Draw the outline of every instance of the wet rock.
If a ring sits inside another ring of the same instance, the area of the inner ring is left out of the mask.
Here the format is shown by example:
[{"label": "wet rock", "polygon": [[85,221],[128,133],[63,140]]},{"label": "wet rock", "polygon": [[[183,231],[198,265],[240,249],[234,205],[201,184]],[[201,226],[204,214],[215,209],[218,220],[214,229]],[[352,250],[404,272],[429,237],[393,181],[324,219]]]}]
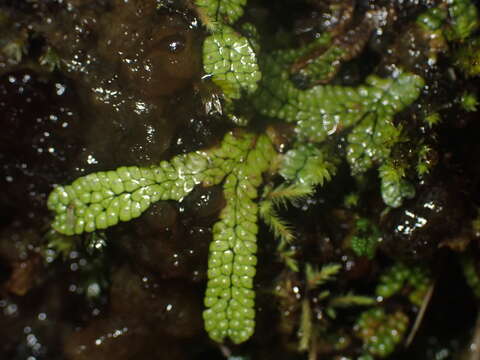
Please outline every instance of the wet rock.
[{"label": "wet rock", "polygon": [[115,317],[122,316],[149,328],[151,332],[167,334],[177,338],[190,338],[203,332],[203,324],[201,316],[202,306],[202,301],[196,286],[182,280],[168,281],[160,281],[154,276],[147,274],[140,275],[130,271],[126,266],[114,272],[110,296],[111,306],[111,315]]},{"label": "wet rock", "polygon": [[[182,117],[185,120],[180,123],[181,124],[176,130],[170,151],[173,153],[186,153],[200,149],[211,147],[217,145],[221,138],[220,134],[224,134],[227,128],[225,123],[221,123],[211,118],[194,114],[184,113]],[[180,106],[181,101],[176,103]]]},{"label": "wet rock", "polygon": [[312,8],[302,16],[297,19],[294,24],[294,29],[295,34],[305,37],[308,33],[312,39],[324,32],[328,32],[335,36],[341,33],[352,23],[355,6],[355,0],[340,1],[336,0],[331,0],[327,1],[320,1],[312,2]]},{"label": "wet rock", "polygon": [[349,281],[354,281],[361,282],[366,280],[370,278],[374,268],[374,264],[368,258],[355,256],[356,255],[346,252],[346,254],[342,256],[341,260],[342,260],[346,282]]},{"label": "wet rock", "polygon": [[393,257],[402,257],[412,259],[419,259],[432,256],[437,251],[440,244],[454,237],[460,231],[466,212],[465,203],[461,188],[441,181],[438,181],[428,186],[424,186],[413,200],[409,201],[402,207],[390,211],[381,222],[381,228],[383,235],[383,241],[380,247]]},{"label": "wet rock", "polygon": [[154,338],[147,328],[134,325],[133,326],[126,320],[110,318],[106,319],[97,320],[85,328],[71,335],[67,340],[64,346],[65,359],[74,360],[111,359],[125,360],[134,359],[162,359],[168,353],[168,359],[185,359],[182,352],[176,343],[166,343],[160,338]]},{"label": "wet rock", "polygon": [[81,145],[82,124],[73,99],[72,91],[69,84],[61,79],[44,80],[40,75],[29,71],[20,71],[6,74],[0,77],[0,109],[2,116],[0,123],[0,185],[3,190],[0,196],[2,202],[16,208],[26,208],[32,211],[44,207],[46,196],[51,190],[53,184],[62,182],[69,178],[69,168]]},{"label": "wet rock", "polygon": [[222,186],[216,186],[205,188],[198,186],[183,200],[180,206],[180,211],[183,212],[185,217],[190,218],[204,219],[211,222],[212,220],[217,218],[219,213],[225,207],[225,202]]},{"label": "wet rock", "polygon": [[36,252],[41,242],[41,238],[37,231],[28,228],[26,224],[22,222],[15,222],[9,226],[4,228],[0,233],[0,258],[9,265],[15,262],[20,262],[28,259],[30,254]]},{"label": "wet rock", "polygon": [[[114,164],[127,164],[139,166],[144,166],[159,162],[159,154],[163,154],[170,144],[169,139],[170,134],[168,130],[167,118],[158,118],[152,117],[146,117],[141,121],[131,127],[119,137],[114,157]],[[113,144],[109,144],[111,147]]]},{"label": "wet rock", "polygon": [[25,223],[16,221],[0,231],[0,267],[5,267],[2,278],[5,281],[0,281],[0,292],[2,291],[19,296],[24,296],[33,289],[42,285],[46,279],[45,269],[43,265],[43,260],[39,251],[42,240],[37,231],[30,227]]},{"label": "wet rock", "polygon": [[[5,296],[0,296],[0,320],[2,324],[0,331],[0,335],[2,339],[0,346],[0,351],[3,356],[13,355],[16,344],[20,341],[19,336],[21,332],[23,327],[19,319],[19,312],[18,305],[15,300]],[[8,332],[5,330],[8,328]]]},{"label": "wet rock", "polygon": [[31,288],[34,284],[35,280],[35,276],[39,270],[41,270],[42,259],[39,255],[35,254],[30,256],[24,261],[17,261],[11,264],[12,271],[10,277],[6,283],[5,286],[8,292],[16,295],[21,296],[25,295]]},{"label": "wet rock", "polygon": [[[182,18],[177,15],[159,15],[151,14],[156,24],[146,29],[143,16],[137,26],[127,25],[122,24],[119,28],[123,31],[116,37],[113,33],[109,39],[117,38],[117,42],[111,42],[112,47],[118,46],[117,54],[121,54],[121,66],[120,73],[126,83],[148,99],[154,99],[160,96],[171,94],[186,86],[190,81],[200,71],[199,43],[196,39],[196,32],[188,26]],[[113,16],[117,16],[114,11]]]},{"label": "wet rock", "polygon": [[201,225],[191,221],[184,222],[175,207],[165,202],[161,202],[152,206],[142,218],[127,226],[129,231],[122,227],[113,230],[118,240],[117,244],[120,252],[128,257],[135,267],[153,272],[162,279],[171,279],[182,278],[197,281],[201,280],[205,277],[209,243],[211,239],[210,223]]},{"label": "wet rock", "polygon": [[197,295],[195,289],[186,283],[178,282],[157,282],[154,277],[137,274],[130,270],[127,265],[113,270],[112,283],[110,295],[110,311],[101,318],[92,321],[78,331],[70,335],[65,344],[65,352],[68,359],[104,359],[108,358],[123,359],[163,359],[167,350],[169,359],[185,359],[185,353],[171,336],[177,339],[184,339],[199,335],[202,331],[200,300]]},{"label": "wet rock", "polygon": [[57,359],[61,349],[62,334],[68,334],[72,327],[66,323],[63,318],[64,305],[68,302],[59,285],[51,284],[48,288],[40,289],[21,297],[5,295],[0,292],[0,333],[0,353],[4,359],[28,358],[45,359]]},{"label": "wet rock", "polygon": [[[417,26],[412,25],[402,32],[402,36],[398,38],[388,51],[388,55],[383,58],[381,66],[387,66],[394,64],[409,71],[413,72],[425,78],[431,78],[438,69],[437,61],[440,53],[446,52],[447,48],[447,43],[443,37],[434,32],[429,32]],[[408,53],[410,56],[401,56]]]},{"label": "wet rock", "polygon": [[156,2],[140,0],[130,1],[104,1],[89,3],[70,1],[52,6],[44,20],[32,25],[44,38],[45,43],[61,58],[60,71],[73,80],[76,86],[78,99],[84,110],[83,119],[87,128],[85,143],[75,167],[77,176],[100,170],[109,169],[123,165],[150,165],[158,162],[169,147],[172,135],[180,121],[177,110],[183,107],[175,104],[171,111],[169,97],[182,90],[186,91],[199,77],[201,69],[201,33],[185,11],[158,10]]}]

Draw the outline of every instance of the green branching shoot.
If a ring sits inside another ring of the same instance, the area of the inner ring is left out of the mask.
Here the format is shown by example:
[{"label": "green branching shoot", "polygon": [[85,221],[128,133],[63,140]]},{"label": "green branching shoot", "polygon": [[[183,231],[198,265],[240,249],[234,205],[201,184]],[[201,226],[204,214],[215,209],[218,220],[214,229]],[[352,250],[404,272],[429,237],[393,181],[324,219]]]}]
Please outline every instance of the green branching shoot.
[{"label": "green branching shoot", "polygon": [[289,203],[294,204],[298,203],[302,201],[307,197],[313,193],[313,188],[307,184],[297,183],[292,184],[282,184],[273,189],[266,194],[265,198],[273,203],[274,206],[279,207],[287,207]]},{"label": "green branching shoot", "polygon": [[308,286],[312,288],[318,287],[326,283],[326,282],[333,281],[338,274],[342,268],[340,264],[333,263],[331,264],[327,264],[322,266],[319,270],[314,268],[311,264],[306,264],[305,271],[306,278]]},{"label": "green branching shoot", "polygon": [[276,238],[280,240],[279,248],[284,249],[288,243],[289,244],[293,241],[294,237],[291,225],[281,218],[278,214],[274,208],[274,203],[271,201],[262,201],[259,206],[259,213],[261,217],[270,228]]}]

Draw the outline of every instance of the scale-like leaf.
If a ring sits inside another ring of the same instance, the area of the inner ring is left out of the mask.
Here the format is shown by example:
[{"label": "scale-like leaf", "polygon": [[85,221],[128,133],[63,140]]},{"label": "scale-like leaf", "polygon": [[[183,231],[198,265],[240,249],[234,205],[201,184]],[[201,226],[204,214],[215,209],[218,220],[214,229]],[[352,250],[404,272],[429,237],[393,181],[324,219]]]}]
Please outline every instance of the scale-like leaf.
[{"label": "scale-like leaf", "polygon": [[208,19],[206,21],[223,23],[228,24],[233,24],[236,20],[242,16],[244,11],[243,9],[245,5],[247,0],[195,0],[195,4],[200,10],[204,12]]},{"label": "scale-like leaf", "polygon": [[224,92],[226,97],[232,99],[239,99],[242,93],[251,94],[257,89],[257,83],[261,78],[261,74],[258,67],[256,54],[250,42],[231,28],[227,26],[222,26],[218,31],[206,38],[203,47],[203,51],[204,69],[206,73],[211,75],[213,80]]},{"label": "scale-like leaf", "polygon": [[311,187],[317,185],[323,185],[325,181],[329,181],[335,170],[334,165],[327,161],[322,151],[311,144],[307,144],[305,145],[298,145],[286,153],[284,157],[279,171],[282,176],[287,180],[298,183],[304,186]]},{"label": "scale-like leaf", "polygon": [[421,77],[400,71],[394,72],[390,78],[382,78],[373,75],[368,77],[364,85],[356,87],[332,85],[316,86],[307,90],[299,90],[290,80],[288,68],[299,52],[291,50],[278,52],[264,58],[263,68],[265,69],[258,93],[254,100],[255,107],[264,115],[296,123],[296,131],[300,139],[316,142],[320,142],[340,130],[352,128],[348,138],[347,158],[354,174],[365,171],[375,162],[383,160],[389,153],[391,147],[397,139],[400,131],[393,124],[393,117],[416,99],[419,95],[424,83]]}]

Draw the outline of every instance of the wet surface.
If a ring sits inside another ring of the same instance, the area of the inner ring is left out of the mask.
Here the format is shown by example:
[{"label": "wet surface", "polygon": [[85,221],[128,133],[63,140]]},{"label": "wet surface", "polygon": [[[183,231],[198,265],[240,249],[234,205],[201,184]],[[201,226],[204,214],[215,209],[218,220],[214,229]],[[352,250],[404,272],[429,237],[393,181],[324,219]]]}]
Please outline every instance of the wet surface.
[{"label": "wet surface", "polygon": [[[184,345],[201,340],[193,353],[201,353],[207,342],[201,317],[202,294],[211,224],[224,200],[213,190],[189,197],[182,208],[166,203],[157,204],[140,220],[106,235],[118,238],[116,244],[105,250],[105,256],[83,246],[85,239],[77,238],[78,250],[65,249],[64,257],[46,266],[42,251],[50,216],[45,210],[46,197],[55,184],[68,182],[83,174],[124,165],[151,165],[175,152],[187,152],[216,142],[217,124],[210,124],[196,98],[194,84],[200,77],[200,47],[203,34],[192,15],[186,10],[157,11],[155,3],[147,1],[101,1],[86,5],[76,1],[48,1],[15,8],[25,12],[12,20],[20,30],[27,22],[40,39],[35,42],[35,55],[50,54],[45,68],[25,60],[22,65],[0,75],[0,108],[2,115],[0,142],[2,225],[0,236],[1,287],[0,292],[1,358],[30,359],[125,359],[162,358],[167,352],[170,359],[190,359],[192,352]],[[12,68],[12,63],[4,62],[3,68]],[[53,252],[45,258],[53,262]]]},{"label": "wet surface", "polygon": [[[277,243],[264,225],[260,228],[257,278],[257,333],[250,342],[237,348],[214,344],[203,330],[202,309],[211,229],[225,203],[220,187],[196,189],[180,203],[158,202],[140,218],[93,236],[75,237],[72,245],[58,254],[44,248],[47,241],[63,242],[49,233],[50,214],[46,211],[45,200],[55,184],[66,184],[79,176],[124,165],[147,166],[172,156],[217,144],[228,127],[218,114],[211,116],[204,99],[215,92],[201,82],[201,42],[206,35],[186,1],[104,0],[89,2],[77,0],[9,1],[0,3],[0,46],[14,44],[8,57],[2,51],[0,61],[0,358],[37,360],[156,359],[223,359],[228,352],[251,354],[251,359],[301,359],[297,346],[303,300],[311,301],[314,318],[345,335],[346,353],[356,357],[360,345],[344,333],[353,325],[355,311],[344,311],[333,326],[320,291],[309,289],[302,271],[306,263],[319,265],[335,262],[341,265],[342,278],[324,289],[341,294],[372,291],[381,269],[398,259],[431,263],[441,284],[432,309],[436,313],[449,312],[453,293],[463,294],[455,306],[466,311],[446,319],[460,338],[468,333],[474,302],[458,268],[443,269],[450,259],[445,252],[470,244],[478,251],[478,237],[472,241],[470,223],[480,202],[478,156],[478,113],[459,112],[445,85],[449,69],[427,62],[446,49],[429,35],[404,22],[431,4],[432,0],[399,2],[392,13],[401,20],[386,19],[381,33],[357,34],[347,30],[358,29],[368,12],[389,2],[337,1],[301,3],[253,1],[246,17],[267,33],[265,49],[276,31],[283,32],[282,45],[306,44],[323,31],[329,30],[356,54],[357,36],[364,53],[341,68],[333,83],[357,84],[379,64],[382,72],[395,62],[433,81],[425,102],[395,119],[407,130],[409,146],[427,131],[420,119],[424,111],[440,108],[445,119],[428,140],[440,169],[428,176],[417,187],[417,196],[397,209],[384,213],[376,172],[353,181],[345,164],[340,164],[336,179],[306,200],[279,212],[297,228],[295,244],[290,245],[302,272],[290,271],[278,256]],[[355,255],[348,245],[359,214],[379,224],[383,240],[375,259]],[[397,358],[408,358],[412,353],[434,359],[436,349],[425,355],[424,348],[442,348],[441,340],[454,338],[450,349],[460,349],[458,337],[435,330]],[[395,298],[386,305],[392,309],[402,309],[414,316],[419,310]],[[442,327],[442,319],[430,311],[423,332]],[[281,152],[291,145],[291,128],[284,129],[277,145]],[[361,195],[355,207],[344,205],[345,194],[353,191]],[[327,343],[321,343],[322,356],[337,356],[340,352]],[[399,160],[412,162],[413,156],[400,148]],[[464,88],[465,80],[459,80],[454,89]],[[337,151],[345,151],[341,136]]]}]

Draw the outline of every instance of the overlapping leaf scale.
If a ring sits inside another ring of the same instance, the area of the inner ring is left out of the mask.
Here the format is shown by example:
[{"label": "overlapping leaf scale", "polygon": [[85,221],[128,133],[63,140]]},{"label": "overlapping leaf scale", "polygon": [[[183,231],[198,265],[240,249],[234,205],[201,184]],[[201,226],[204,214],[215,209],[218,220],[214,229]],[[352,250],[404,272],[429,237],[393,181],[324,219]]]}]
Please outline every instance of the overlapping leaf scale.
[{"label": "overlapping leaf scale", "polygon": [[296,55],[296,51],[281,51],[267,57],[262,66],[264,74],[258,93],[254,100],[256,108],[264,115],[296,123],[296,129],[299,139],[314,142],[320,142],[340,130],[352,128],[348,137],[349,147],[346,155],[354,173],[365,171],[376,161],[386,157],[399,132],[393,124],[393,116],[412,103],[419,95],[424,83],[420,77],[397,70],[388,78],[384,79],[374,75],[369,76],[364,84],[356,87],[333,85],[316,86],[307,90],[299,90],[289,79],[288,67]]},{"label": "overlapping leaf scale", "polygon": [[351,87],[335,86],[331,85],[317,86],[307,90],[300,90],[290,81],[289,66],[297,55],[297,51],[281,51],[265,57],[262,63],[263,76],[257,95],[254,100],[255,107],[263,114],[270,117],[282,119],[288,122],[297,122],[296,129],[300,139],[318,142],[324,140],[327,136],[336,132],[339,127],[346,127],[352,125],[367,110],[370,103],[367,89],[358,89]]},{"label": "overlapping leaf scale", "polygon": [[52,227],[63,234],[71,235],[102,229],[138,217],[154,202],[160,200],[180,200],[190,192],[195,185],[202,183],[207,187],[223,182],[224,195],[227,203],[213,229],[213,241],[210,247],[209,265],[204,317],[206,328],[213,340],[222,341],[227,335],[236,344],[246,340],[253,334],[255,322],[253,279],[255,274],[258,209],[254,200],[258,196],[257,188],[262,184],[262,173],[268,169],[276,153],[272,144],[266,135],[259,136],[248,133],[235,134],[231,132],[226,134],[220,146],[204,152],[195,152],[178,156],[150,168],[122,167],[114,171],[98,172],[77,179],[72,184],[55,188],[49,196],[48,207],[56,214]]},{"label": "overlapping leaf scale", "polygon": [[228,173],[232,171],[237,161],[241,161],[254,140],[254,135],[246,134],[235,136],[231,133],[227,133],[222,143],[218,148],[214,148],[204,152],[199,151],[177,156],[168,161],[162,161],[159,165],[147,168],[135,167],[121,167],[115,170],[93,173],[79,178],[69,185],[56,187],[49,196],[47,204],[49,209],[55,213],[55,218],[52,224],[53,228],[59,232],[67,235],[80,234],[84,232],[90,232],[116,225],[120,221],[128,221],[139,216],[154,202],[161,200],[180,200],[188,194],[197,184],[204,183],[207,187],[220,183]]},{"label": "overlapping leaf scale", "polygon": [[202,181],[203,177],[202,172],[209,166],[206,153],[195,152],[190,154],[177,156],[169,162],[163,160],[158,166],[149,168],[131,167],[121,167],[115,170],[93,173],[79,178],[69,185],[56,187],[49,196],[47,205],[49,209],[55,212],[55,218],[52,225],[55,230],[68,235],[79,234],[105,228],[116,225],[120,221],[128,221],[139,216],[154,202],[161,200],[180,200]]},{"label": "overlapping leaf scale", "polygon": [[231,99],[237,99],[241,97],[242,92],[249,94],[253,93],[258,87],[258,82],[261,78],[256,54],[251,44],[247,38],[241,36],[230,27],[226,26],[222,26],[219,30],[205,39],[203,47],[203,53],[204,69],[207,74],[211,74],[213,81],[221,87],[227,97]]},{"label": "overlapping leaf scale", "polygon": [[395,208],[401,206],[405,198],[409,199],[415,197],[415,188],[404,177],[402,173],[398,171],[388,162],[385,162],[379,169],[379,176],[381,180],[381,192],[383,201],[387,205]]},{"label": "overlapping leaf scale", "polygon": [[296,146],[284,155],[279,172],[286,180],[308,186],[323,185],[325,181],[329,181],[331,178],[335,170],[335,166],[326,160],[323,152],[312,144],[302,144]]},{"label": "overlapping leaf scale", "polygon": [[376,76],[367,77],[366,86],[359,87],[359,91],[366,91],[370,99],[369,107],[357,121],[348,136],[347,158],[353,174],[364,172],[373,165],[386,159],[390,153],[390,149],[397,141],[400,134],[400,128],[394,126],[393,121],[395,115],[416,100],[424,84],[423,79],[415,75],[398,71],[389,78],[380,78]]},{"label": "overlapping leaf scale", "polygon": [[253,201],[257,196],[257,189],[262,183],[262,173],[269,168],[270,162],[275,153],[271,143],[266,136],[260,136],[256,141],[254,148],[248,151],[240,164],[226,177],[223,188],[227,204],[220,214],[220,219],[213,227],[213,242],[211,242],[208,266],[208,280],[205,301],[206,309],[203,314],[206,329],[212,339],[221,342],[228,336],[234,343],[240,343],[246,340],[253,334],[255,323],[255,293],[253,289],[253,279],[255,274],[257,239],[258,205]]},{"label": "overlapping leaf scale", "polygon": [[243,15],[244,10],[243,9],[245,5],[247,0],[195,0],[196,6],[203,10],[210,21],[219,22],[227,24],[232,24]]}]

